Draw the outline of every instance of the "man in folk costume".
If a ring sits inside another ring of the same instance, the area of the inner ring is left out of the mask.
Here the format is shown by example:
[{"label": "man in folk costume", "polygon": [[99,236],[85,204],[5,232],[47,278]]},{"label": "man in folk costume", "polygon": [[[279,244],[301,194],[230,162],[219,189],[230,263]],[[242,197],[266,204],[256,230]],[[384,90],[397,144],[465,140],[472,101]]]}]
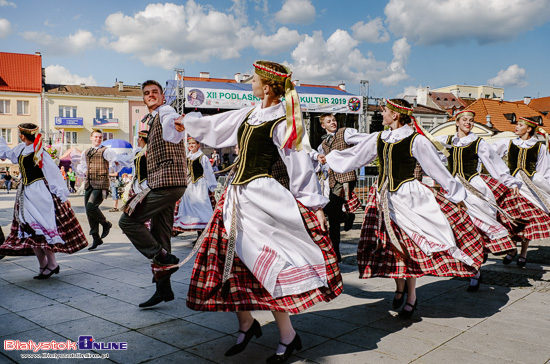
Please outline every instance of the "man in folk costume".
[{"label": "man in folk costume", "polygon": [[[103,132],[97,128],[91,131],[90,139],[93,146],[85,150],[82,154],[81,162],[77,168],[78,173],[86,176],[85,181],[85,203],[86,213],[90,227],[90,234],[93,238],[93,243],[89,250],[95,250],[99,245],[103,244],[103,240],[109,233],[113,224],[107,220],[99,207],[106,197],[110,187],[109,176],[109,169],[117,170],[119,162],[116,152],[111,149],[101,145],[103,140]],[[100,236],[99,229],[99,224],[103,228]]]},{"label": "man in folk costume", "polygon": [[[187,174],[186,170],[185,145],[182,118],[172,107],[164,104],[164,98],[162,86],[156,81],[148,80],[142,84],[143,99],[150,113],[142,121],[147,122],[149,126],[147,153],[147,186],[127,203],[127,207],[119,220],[119,225],[135,247],[146,257],[152,260],[153,272],[156,272],[156,266],[167,266],[177,264],[180,260],[171,253],[171,234],[173,225],[175,204],[181,197],[185,190]],[[153,306],[163,301],[172,301],[174,297],[170,282],[170,275],[177,269],[172,269],[153,274],[156,285],[156,291],[149,300],[138,306],[147,307]],[[145,224],[147,220],[151,220],[150,231]]]},{"label": "man in folk costume", "polygon": [[14,163],[18,164],[21,172],[21,180],[17,190],[13,221],[10,234],[0,247],[0,255],[13,255],[17,256],[36,255],[39,262],[40,272],[34,279],[42,280],[59,273],[60,268],[56,261],[55,253],[64,253],[71,254],[82,249],[88,244],[84,233],[68,201],[69,191],[59,169],[48,153],[44,153],[42,146],[42,138],[38,131],[38,126],[31,123],[23,123],[18,126],[20,138],[22,142],[12,149],[7,146],[4,138],[0,137],[0,158],[9,160]]},{"label": "man in folk costume", "polygon": [[[329,202],[324,209],[328,219],[330,237],[339,261],[341,260],[341,256],[339,247],[340,243],[340,227],[342,222],[345,223],[344,228],[346,231],[352,228],[355,215],[351,212],[344,212],[343,207],[345,203],[353,198],[353,192],[357,179],[356,172],[352,171],[344,173],[335,173],[330,167],[328,170]],[[318,162],[323,165],[326,163],[326,155],[334,150],[344,150],[361,141],[367,134],[358,133],[357,129],[344,127],[338,129],[337,120],[333,114],[322,114],[320,118],[321,127],[328,133],[323,136],[323,141],[319,146],[317,151],[311,151],[310,155],[313,160]]]},{"label": "man in folk costume", "polygon": [[131,191],[131,195],[134,195],[140,193],[148,187],[147,180],[147,154],[148,130],[143,130],[138,132],[137,148],[135,149],[134,158],[134,177],[132,183]]}]

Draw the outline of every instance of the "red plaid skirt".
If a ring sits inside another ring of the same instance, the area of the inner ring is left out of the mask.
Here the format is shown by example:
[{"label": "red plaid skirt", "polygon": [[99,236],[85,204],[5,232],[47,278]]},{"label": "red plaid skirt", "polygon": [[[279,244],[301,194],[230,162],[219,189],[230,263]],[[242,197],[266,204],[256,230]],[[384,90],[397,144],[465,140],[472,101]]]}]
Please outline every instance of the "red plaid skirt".
[{"label": "red plaid skirt", "polygon": [[350,213],[354,213],[360,206],[361,208],[361,203],[357,195],[353,192],[351,194],[351,198],[344,203],[343,207],[345,212]]},{"label": "red plaid skirt", "polygon": [[[516,232],[512,235],[529,240],[545,239],[550,237],[550,216],[542,210],[537,207],[524,197],[520,195],[516,196],[511,195],[513,191],[493,178],[482,174],[482,177],[495,196],[498,205],[513,217],[525,219],[529,222],[522,231]],[[514,230],[509,220],[499,214],[499,219],[510,231]]]},{"label": "red plaid skirt", "polygon": [[322,231],[314,213],[305,208],[301,203],[297,202],[306,228],[315,243],[321,248],[325,261],[327,273],[328,287],[322,287],[300,294],[274,298],[265,290],[261,284],[235,254],[230,280],[230,292],[226,299],[222,297],[220,289],[228,240],[227,233],[223,225],[223,216],[222,211],[225,193],[219,200],[215,209],[209,230],[205,231],[206,236],[198,252],[193,268],[187,302],[187,306],[194,310],[207,311],[241,311],[264,310],[298,313],[312,306],[318,302],[331,300],[340,294],[342,290],[342,281],[335,254],[330,240],[326,232]]},{"label": "red plaid skirt", "polygon": [[[172,232],[173,236],[176,233],[182,233],[188,231],[201,231],[204,229],[186,229],[173,225]],[[214,192],[209,191],[209,196],[211,204],[213,209],[215,209],[216,205],[216,201]],[[174,216],[174,218],[177,216],[181,199],[176,202]]]},{"label": "red plaid skirt", "polygon": [[[23,239],[18,237],[19,225],[14,216],[10,233],[3,244],[0,247],[0,255],[15,256],[26,256],[35,255],[32,248],[35,247],[52,250],[55,253],[63,253],[72,254],[86,247],[88,244],[86,237],[70,205],[69,201],[63,203],[56,195],[52,194],[55,208],[56,222],[59,234],[65,243],[48,244],[43,235],[37,235]],[[18,202],[16,200],[16,206],[15,211],[17,208]]]},{"label": "red plaid skirt", "polygon": [[474,266],[469,266],[457,260],[446,252],[436,252],[429,256],[422,252],[418,246],[407,236],[405,232],[392,221],[391,223],[397,237],[408,252],[408,256],[404,257],[393,251],[389,237],[385,230],[384,223],[382,230],[378,232],[378,205],[376,197],[376,184],[370,190],[365,209],[365,216],[361,232],[357,255],[360,278],[381,277],[401,278],[412,277],[419,277],[424,275],[447,276],[458,276],[465,277],[475,275],[481,266],[483,258],[483,242],[480,234],[467,214],[459,209],[452,203],[444,198],[442,192],[436,192],[435,197],[440,206],[442,211],[448,220],[455,235],[457,245],[460,249],[474,260]]}]

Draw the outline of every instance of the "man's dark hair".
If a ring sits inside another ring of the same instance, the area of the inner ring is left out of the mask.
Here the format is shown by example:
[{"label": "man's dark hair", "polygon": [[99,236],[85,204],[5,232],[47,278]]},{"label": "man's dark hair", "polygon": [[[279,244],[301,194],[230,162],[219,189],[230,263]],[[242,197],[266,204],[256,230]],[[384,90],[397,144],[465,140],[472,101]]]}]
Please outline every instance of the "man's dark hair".
[{"label": "man's dark hair", "polygon": [[90,136],[94,134],[95,133],[99,133],[103,135],[103,133],[101,129],[92,129],[91,134],[90,132]]},{"label": "man's dark hair", "polygon": [[154,80],[148,80],[144,82],[141,87],[142,91],[143,91],[146,86],[154,85],[158,87],[160,90],[162,94],[163,91],[164,93],[163,88],[160,83]]}]

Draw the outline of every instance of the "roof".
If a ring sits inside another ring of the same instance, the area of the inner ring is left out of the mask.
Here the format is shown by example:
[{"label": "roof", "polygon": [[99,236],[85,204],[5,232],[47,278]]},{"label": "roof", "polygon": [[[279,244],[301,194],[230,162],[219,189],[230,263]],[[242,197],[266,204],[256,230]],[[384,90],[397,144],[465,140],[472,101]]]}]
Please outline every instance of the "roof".
[{"label": "roof", "polygon": [[72,95],[91,96],[101,96],[124,97],[133,96],[142,97],[141,86],[123,85],[123,90],[120,92],[118,86],[107,87],[97,86],[66,85],[60,85],[46,84],[45,89],[48,94]]},{"label": "roof", "polygon": [[[414,110],[413,116],[415,114],[428,114],[443,115],[447,115],[447,112],[444,111],[439,109],[430,107],[425,105],[417,104],[418,105],[414,107],[413,106]],[[380,109],[378,105],[373,105],[369,104],[368,107],[368,111],[380,111]]]},{"label": "roof", "polygon": [[486,116],[490,114],[493,127],[499,131],[515,131],[515,125],[511,120],[511,114],[514,114],[516,120],[520,117],[527,117],[538,116],[542,117],[543,125],[550,125],[550,118],[546,117],[538,111],[523,103],[519,103],[506,101],[486,99],[479,99],[467,107],[468,109],[474,111],[476,115],[475,116],[474,121],[486,125]]},{"label": "roof", "polygon": [[536,98],[531,100],[528,105],[530,107],[542,113],[549,113],[550,111],[550,96],[548,97]]},{"label": "roof", "polygon": [[39,93],[42,91],[42,64],[40,55],[12,53],[0,52],[0,91],[22,92]]},{"label": "roof", "polygon": [[434,103],[444,110],[448,110],[453,108],[458,109],[465,107],[466,103],[460,98],[451,93],[441,92],[433,92],[433,91],[429,93],[429,97],[431,98]]}]

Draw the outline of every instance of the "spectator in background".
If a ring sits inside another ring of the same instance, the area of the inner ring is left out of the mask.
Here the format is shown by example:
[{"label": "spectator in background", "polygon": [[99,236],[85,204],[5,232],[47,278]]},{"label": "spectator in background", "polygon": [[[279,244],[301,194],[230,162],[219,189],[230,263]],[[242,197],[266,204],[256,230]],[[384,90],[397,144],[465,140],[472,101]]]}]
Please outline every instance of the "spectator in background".
[{"label": "spectator in background", "polygon": [[70,166],[66,174],[67,178],[69,182],[69,191],[72,193],[76,192],[75,186],[76,182],[76,174]]},{"label": "spectator in background", "polygon": [[10,189],[11,191],[12,180],[12,176],[11,176],[9,171],[7,170],[5,173],[4,178],[3,176],[5,183],[6,191],[9,195]]},{"label": "spectator in background", "polygon": [[215,167],[219,168],[221,162],[220,159],[220,155],[216,152],[218,151],[214,149],[214,150],[211,155],[212,166]]},{"label": "spectator in background", "polygon": [[119,211],[118,207],[118,203],[120,198],[118,191],[118,189],[120,185],[120,180],[117,172],[109,174],[111,195],[114,202],[114,207],[109,210],[109,212],[117,212]]}]

